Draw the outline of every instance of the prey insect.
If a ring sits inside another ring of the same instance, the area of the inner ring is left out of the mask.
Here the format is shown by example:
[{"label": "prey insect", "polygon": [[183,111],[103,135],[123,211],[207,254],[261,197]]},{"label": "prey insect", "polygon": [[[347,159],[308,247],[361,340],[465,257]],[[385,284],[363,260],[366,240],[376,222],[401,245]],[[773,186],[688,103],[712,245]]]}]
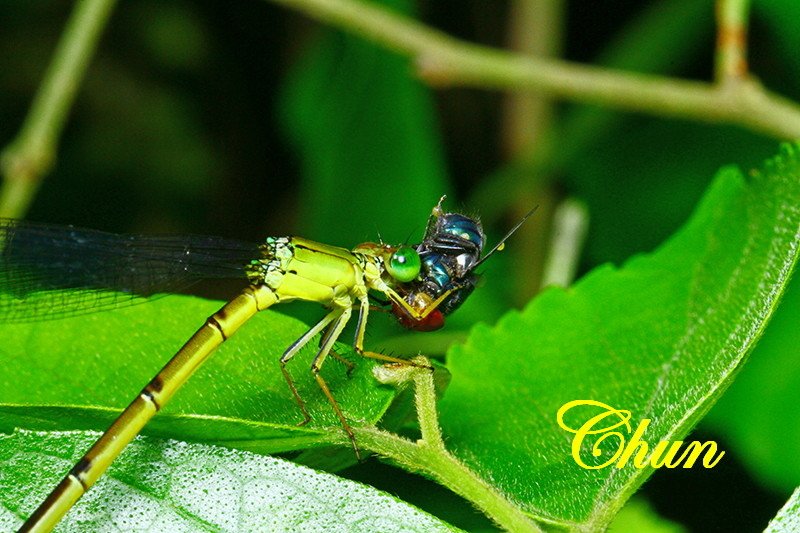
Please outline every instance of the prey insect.
[{"label": "prey insect", "polygon": [[414,365],[406,360],[364,350],[364,338],[372,297],[381,297],[404,327],[417,330],[431,330],[443,326],[445,316],[458,308],[474,289],[477,279],[476,271],[535,210],[527,214],[489,253],[483,254],[485,235],[478,219],[441,210],[442,198],[433,211],[420,244],[392,246],[384,243],[365,243],[348,250],[296,237],[270,237],[257,246],[219,238],[190,236],[164,237],[125,235],[0,219],[0,320],[27,321],[82,314],[134,302],[138,297],[177,289],[201,278],[244,277],[248,287],[210,317],[151,380],[26,521],[19,531],[50,531],[96,481],[136,435],[216,349],[255,314],[278,303],[302,300],[321,303],[329,312],[286,350],[280,359],[281,371],[306,423],[311,417],[286,366],[290,360],[318,335],[323,334],[310,370],[359,457],[355,435],[320,370],[348,322],[356,315],[354,349],[359,355],[392,364]]}]

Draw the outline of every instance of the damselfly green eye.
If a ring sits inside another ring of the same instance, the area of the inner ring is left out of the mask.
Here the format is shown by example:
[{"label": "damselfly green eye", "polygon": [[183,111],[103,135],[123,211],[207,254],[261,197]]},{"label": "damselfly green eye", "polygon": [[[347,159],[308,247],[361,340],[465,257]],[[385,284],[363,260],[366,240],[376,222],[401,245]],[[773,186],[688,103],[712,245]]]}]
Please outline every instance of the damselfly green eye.
[{"label": "damselfly green eye", "polygon": [[408,246],[400,246],[392,255],[386,265],[387,270],[392,277],[401,282],[408,282],[414,280],[419,274],[421,267],[421,261],[417,251]]}]

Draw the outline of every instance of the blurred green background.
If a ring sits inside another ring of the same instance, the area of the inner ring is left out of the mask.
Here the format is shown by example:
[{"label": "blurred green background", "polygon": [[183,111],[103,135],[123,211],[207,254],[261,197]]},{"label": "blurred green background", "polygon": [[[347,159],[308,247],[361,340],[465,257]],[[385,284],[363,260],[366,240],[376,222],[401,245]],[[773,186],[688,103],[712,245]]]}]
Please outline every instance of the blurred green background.
[{"label": "blurred green background", "polygon": [[[490,321],[535,295],[548,244],[553,208],[568,197],[584,201],[589,213],[589,234],[581,254],[580,273],[609,261],[618,264],[634,254],[651,251],[687,218],[717,168],[733,163],[747,170],[777,152],[778,141],[736,127],[704,124],[547,101],[547,112],[528,117],[539,122],[536,146],[510,147],[505,95],[473,89],[430,90],[415,79],[409,60],[265,2],[158,1],[120,2],[112,16],[64,131],[56,163],[33,204],[27,218],[125,232],[188,232],[220,235],[255,241],[266,235],[296,234],[347,247],[368,240],[402,241],[419,237],[431,207],[446,192],[450,208],[481,214],[492,243],[535,203],[543,207],[500,256],[487,265],[483,285],[443,331],[427,341],[408,340],[388,319],[377,320],[370,341],[441,352],[478,320]],[[718,440],[729,455],[714,470],[658,471],[641,491],[659,513],[696,531],[761,530],[800,481],[800,420],[796,401],[800,383],[798,324],[800,292],[795,281],[749,364],[693,438]],[[701,80],[711,78],[715,32],[712,3],[683,0],[574,2],[560,6],[560,15],[543,27],[534,19],[530,31],[554,34],[563,57],[571,60]],[[68,1],[0,3],[0,146],[16,135],[73,4]],[[749,44],[751,69],[770,89],[800,101],[800,4],[792,0],[754,1]],[[495,46],[506,46],[512,2],[385,0],[386,4],[460,38]],[[414,477],[372,467],[351,469],[347,474],[392,491],[458,525],[472,529],[486,526],[454,498]],[[223,298],[228,288],[204,287],[202,293]]]}]

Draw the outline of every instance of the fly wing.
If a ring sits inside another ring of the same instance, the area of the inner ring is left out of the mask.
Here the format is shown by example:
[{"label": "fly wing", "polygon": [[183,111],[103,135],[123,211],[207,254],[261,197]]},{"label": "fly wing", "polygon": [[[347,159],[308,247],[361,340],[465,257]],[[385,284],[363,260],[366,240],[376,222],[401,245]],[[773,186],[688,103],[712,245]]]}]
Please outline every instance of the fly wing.
[{"label": "fly wing", "polygon": [[43,224],[0,218],[0,322],[20,322],[78,315],[138,303],[155,294],[171,292],[184,288],[201,279],[212,278],[245,278],[244,268],[257,254],[257,245],[215,237],[188,235],[165,235],[161,236],[123,235],[66,226]]}]

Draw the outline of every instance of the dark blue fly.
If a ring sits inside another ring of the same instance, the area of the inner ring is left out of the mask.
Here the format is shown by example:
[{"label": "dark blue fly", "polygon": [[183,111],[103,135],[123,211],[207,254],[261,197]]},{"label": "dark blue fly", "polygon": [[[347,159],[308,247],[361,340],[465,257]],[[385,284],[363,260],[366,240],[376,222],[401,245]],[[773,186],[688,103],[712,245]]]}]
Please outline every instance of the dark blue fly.
[{"label": "dark blue fly", "polygon": [[441,303],[439,308],[445,316],[458,308],[475,288],[478,276],[472,272],[480,259],[485,243],[485,235],[479,221],[458,213],[442,213],[438,206],[430,220],[422,243],[416,247],[422,262],[421,276],[422,290],[434,299],[448,290],[453,290],[450,296]]},{"label": "dark blue fly", "polygon": [[420,259],[420,273],[415,280],[402,284],[401,291],[406,302],[415,309],[426,312],[422,318],[415,317],[397,305],[393,305],[393,312],[404,327],[421,331],[432,331],[444,326],[444,316],[456,310],[474,290],[479,277],[474,271],[496,251],[502,248],[504,243],[536,209],[531,210],[510,232],[487,253],[483,254],[486,239],[480,220],[458,213],[445,213],[441,207],[443,196],[430,216],[422,242],[414,247]]}]

